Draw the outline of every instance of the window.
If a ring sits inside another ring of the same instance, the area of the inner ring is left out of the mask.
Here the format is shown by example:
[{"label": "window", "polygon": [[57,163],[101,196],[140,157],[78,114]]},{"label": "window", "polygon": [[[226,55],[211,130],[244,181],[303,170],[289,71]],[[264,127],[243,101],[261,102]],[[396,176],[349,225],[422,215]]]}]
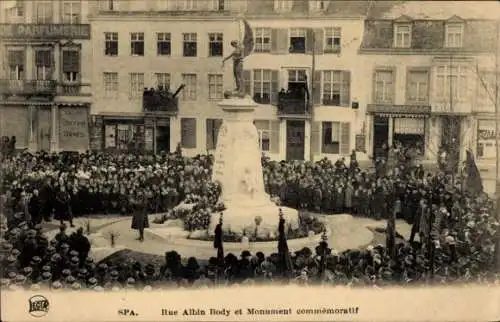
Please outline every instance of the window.
[{"label": "window", "polygon": [[306,47],[306,29],[304,28],[292,28],[290,31],[290,47],[289,52],[292,53],[305,53]]},{"label": "window", "polygon": [[49,24],[53,22],[53,9],[52,11],[53,4],[52,2],[48,2],[36,1],[35,3],[36,9],[35,7],[36,13],[35,23],[40,24]]},{"label": "window", "polygon": [[330,70],[332,71],[323,71],[323,100],[322,104],[329,106],[349,106],[350,102],[350,72],[348,71]]},{"label": "window", "polygon": [[156,80],[156,86],[157,88],[170,89],[170,83],[171,77],[169,73],[157,73],[155,74]]},{"label": "window", "polygon": [[380,70],[375,72],[375,101],[379,103],[392,103],[394,99],[394,81],[393,76],[394,78],[393,72],[389,70]]},{"label": "window", "polygon": [[225,0],[212,0],[213,6],[214,9],[220,11],[224,11],[225,9]]},{"label": "window", "polygon": [[105,35],[105,55],[108,56],[117,56],[118,54],[118,33],[114,32],[106,32]]},{"label": "window", "polygon": [[131,55],[134,56],[144,56],[144,33],[131,33]]},{"label": "window", "polygon": [[17,2],[14,6],[5,9],[5,15],[6,23],[21,23],[23,22],[24,10],[24,2]]},{"label": "window", "polygon": [[411,26],[409,25],[396,24],[395,27],[394,43],[394,47],[401,48],[410,48],[411,46]]},{"label": "window", "polygon": [[197,75],[195,74],[182,74],[183,83],[185,86],[183,90],[182,91],[182,99],[188,101],[196,100],[197,98]]},{"label": "window", "polygon": [[291,10],[293,6],[293,1],[295,0],[275,0],[275,10],[281,12],[286,12]]},{"label": "window", "polygon": [[142,97],[142,95],[144,91],[144,74],[142,73],[130,73],[130,88],[129,97],[132,98],[137,98]]},{"label": "window", "polygon": [[110,72],[112,73],[106,73],[106,71],[103,75],[103,80],[104,86],[105,96],[109,98],[114,98],[118,96],[118,73]]},{"label": "window", "polygon": [[446,47],[451,48],[458,48],[462,47],[463,33],[463,25],[461,24],[448,24],[447,26],[446,24],[445,43]]},{"label": "window", "polygon": [[488,159],[495,159],[496,157],[495,144],[496,146],[495,137],[496,137],[495,133],[496,129],[494,120],[478,120],[477,137],[477,150],[476,155],[477,153],[478,158]]},{"label": "window", "polygon": [[209,85],[209,99],[215,100],[219,100],[223,98],[223,75],[221,74],[210,74],[208,75]]},{"label": "window", "polygon": [[157,36],[157,55],[162,56],[167,56],[171,55],[171,34],[169,33],[158,33]]},{"label": "window", "polygon": [[428,93],[429,85],[428,87],[429,79],[429,75],[427,71],[418,71],[412,70],[414,71],[409,71],[408,77],[407,92],[407,100],[413,102],[428,102]]},{"label": "window", "polygon": [[209,36],[209,56],[213,57],[216,56],[223,56],[223,34],[221,33],[210,33]]},{"label": "window", "polygon": [[221,126],[223,122],[221,119],[207,119],[206,122],[206,149],[209,150],[215,150],[216,148],[219,131]]},{"label": "window", "polygon": [[262,104],[270,104],[272,80],[272,71],[268,70],[256,69],[253,73],[253,97],[256,102]]},{"label": "window", "polygon": [[255,52],[270,52],[271,50],[271,29],[269,28],[255,28],[255,41],[254,48]]},{"label": "window", "polygon": [[64,81],[70,83],[78,82],[80,73],[80,52],[73,50],[64,50],[63,53],[63,66],[62,66]]},{"label": "window", "polygon": [[197,55],[197,34],[195,33],[183,33],[183,56],[186,57],[196,57]]},{"label": "window", "polygon": [[325,31],[325,52],[340,52],[341,48],[341,28],[337,27],[333,27],[335,28],[326,28]]},{"label": "window", "polygon": [[341,154],[345,155],[350,153],[350,123],[330,122],[322,122],[322,143],[321,152],[327,154]]},{"label": "window", "polygon": [[10,81],[11,80],[23,80],[25,76],[25,52],[22,50],[9,50],[8,53],[9,76]]},{"label": "window", "polygon": [[199,0],[178,0],[179,10],[198,10],[199,8]]},{"label": "window", "polygon": [[49,50],[38,50],[35,54],[36,77],[37,80],[48,80],[52,79],[52,71],[53,73],[52,64],[52,52]]},{"label": "window", "polygon": [[271,135],[272,137],[271,123],[270,121],[260,120],[256,120],[254,123],[257,129],[258,134],[259,146],[260,150],[264,152],[269,152],[271,149]]},{"label": "window", "polygon": [[63,4],[63,23],[72,24],[79,24],[81,21],[81,5],[80,1],[65,1]]},{"label": "window", "polygon": [[288,82],[305,82],[307,81],[306,70],[302,69],[289,69],[288,72]]},{"label": "window", "polygon": [[339,154],[340,150],[340,122],[323,122],[322,124],[323,132],[323,136],[322,153],[333,154]]},{"label": "window", "polygon": [[196,118],[181,118],[181,147],[186,148],[196,148],[196,133],[197,135],[196,126]]},{"label": "window", "polygon": [[454,99],[458,100],[462,100],[466,98],[468,94],[467,82],[468,70],[467,66],[463,66],[459,65],[451,66],[446,65],[444,66],[438,66],[436,74],[436,93],[437,97],[446,100]]}]

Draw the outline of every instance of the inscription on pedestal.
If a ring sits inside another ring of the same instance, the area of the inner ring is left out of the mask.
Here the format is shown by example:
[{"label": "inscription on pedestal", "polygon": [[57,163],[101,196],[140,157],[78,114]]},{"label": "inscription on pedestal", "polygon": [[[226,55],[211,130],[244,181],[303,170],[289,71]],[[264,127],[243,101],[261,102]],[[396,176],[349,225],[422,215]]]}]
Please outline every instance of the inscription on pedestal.
[{"label": "inscription on pedestal", "polygon": [[224,176],[225,164],[225,155],[227,151],[227,127],[224,123],[219,130],[218,141],[216,151],[214,155],[215,160],[214,165],[214,169],[215,179],[220,178]]}]

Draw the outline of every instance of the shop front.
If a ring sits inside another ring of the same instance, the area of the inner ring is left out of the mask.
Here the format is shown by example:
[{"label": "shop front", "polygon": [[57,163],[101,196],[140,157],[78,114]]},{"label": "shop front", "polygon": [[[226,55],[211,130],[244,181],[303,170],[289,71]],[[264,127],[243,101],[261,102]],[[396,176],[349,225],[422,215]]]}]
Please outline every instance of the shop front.
[{"label": "shop front", "polygon": [[92,121],[91,140],[91,150],[115,153],[137,153],[144,154],[166,152],[170,152],[170,117],[151,117],[142,115],[132,116],[123,116],[119,117],[113,116],[95,115],[91,117]]},{"label": "shop front", "polygon": [[6,105],[0,106],[0,137],[5,138],[10,138],[15,137],[16,144],[15,149],[20,150],[27,149],[29,142],[30,121],[29,116],[29,106],[22,104],[24,105]]},{"label": "shop front", "polygon": [[402,146],[408,148],[415,148],[419,155],[425,155],[428,124],[428,118],[430,115],[430,107],[426,106],[392,106],[368,105],[367,111],[372,122],[370,153],[375,157],[386,157],[388,147],[396,145]]},{"label": "shop front", "polygon": [[477,119],[477,142],[476,155],[479,160],[484,161],[489,160],[493,162],[496,157],[495,139],[496,127],[495,120],[491,119]]}]

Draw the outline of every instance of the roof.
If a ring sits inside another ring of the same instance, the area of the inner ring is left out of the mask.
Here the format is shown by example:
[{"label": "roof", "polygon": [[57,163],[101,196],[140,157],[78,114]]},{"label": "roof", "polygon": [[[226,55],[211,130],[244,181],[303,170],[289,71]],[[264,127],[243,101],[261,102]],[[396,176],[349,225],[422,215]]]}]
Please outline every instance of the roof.
[{"label": "roof", "polygon": [[246,14],[254,16],[286,16],[290,15],[297,16],[302,16],[306,17],[316,15],[328,17],[334,17],[345,18],[354,17],[379,16],[381,15],[390,9],[395,5],[399,4],[403,1],[381,1],[359,0],[343,1],[339,0],[325,1],[327,5],[326,10],[321,12],[313,13],[309,11],[309,6],[308,2],[313,0],[293,0],[291,12],[281,13],[274,11],[274,0],[249,0]]},{"label": "roof", "polygon": [[456,16],[465,19],[491,19],[500,20],[500,2],[496,1],[438,1],[399,1],[400,3],[391,7],[380,14],[376,18],[393,20],[405,15],[413,19],[446,20],[453,16]]}]

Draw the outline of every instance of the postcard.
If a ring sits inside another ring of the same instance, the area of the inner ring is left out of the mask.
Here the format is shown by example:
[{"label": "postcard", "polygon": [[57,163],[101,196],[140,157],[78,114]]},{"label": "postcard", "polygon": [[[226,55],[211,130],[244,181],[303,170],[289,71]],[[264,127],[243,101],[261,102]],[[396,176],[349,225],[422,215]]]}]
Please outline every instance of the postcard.
[{"label": "postcard", "polygon": [[0,2],[0,51],[3,61],[0,71],[0,203],[1,320],[7,321],[338,321],[488,321],[500,319],[500,222],[499,75],[500,3],[491,1],[176,0],[6,0]]}]

